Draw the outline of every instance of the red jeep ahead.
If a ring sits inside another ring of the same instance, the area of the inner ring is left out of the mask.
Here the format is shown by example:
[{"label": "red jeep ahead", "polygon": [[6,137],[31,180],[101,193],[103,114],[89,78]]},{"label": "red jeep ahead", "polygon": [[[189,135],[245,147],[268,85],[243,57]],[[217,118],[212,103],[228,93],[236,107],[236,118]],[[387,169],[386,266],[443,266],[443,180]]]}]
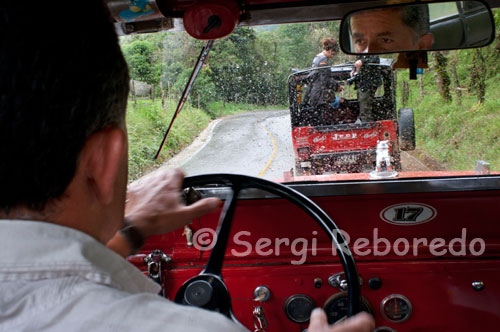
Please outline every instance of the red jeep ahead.
[{"label": "red jeep ahead", "polygon": [[[360,109],[358,88],[350,74],[354,69],[354,62],[318,68],[311,68],[293,73],[288,80],[293,145],[295,153],[295,175],[315,175],[329,172],[340,173],[357,173],[375,170],[377,142],[388,141],[392,167],[401,171],[400,150],[406,151],[415,149],[415,135],[413,109],[400,109],[397,116],[395,99],[394,76],[392,68],[392,60],[383,58],[377,63],[368,63],[364,64],[370,72],[370,80],[376,79],[371,111],[374,121],[364,122],[359,121]],[[335,87],[344,86],[343,97],[335,97]],[[321,96],[311,97],[315,90],[320,91]],[[313,85],[322,85],[319,89]]]}]

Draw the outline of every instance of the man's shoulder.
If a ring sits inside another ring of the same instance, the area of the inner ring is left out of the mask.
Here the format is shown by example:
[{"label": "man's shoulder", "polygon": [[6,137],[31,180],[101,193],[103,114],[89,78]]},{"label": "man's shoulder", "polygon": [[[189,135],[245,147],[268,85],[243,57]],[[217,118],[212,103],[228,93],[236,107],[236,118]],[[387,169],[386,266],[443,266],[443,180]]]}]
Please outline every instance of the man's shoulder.
[{"label": "man's shoulder", "polygon": [[182,332],[215,331],[247,331],[236,325],[227,318],[219,314],[195,308],[178,305],[153,293],[140,292],[132,293],[103,284],[93,282],[77,277],[65,278],[32,282],[13,282],[8,285],[4,284],[2,290],[9,294],[10,300],[0,301],[0,307],[18,307],[22,303],[31,303],[31,305],[25,305],[22,310],[17,310],[15,315],[0,315],[0,331],[94,331],[159,331],[169,329]]},{"label": "man's shoulder", "polygon": [[[79,301],[82,309],[77,311],[83,312],[89,310],[86,320],[92,320],[96,324],[91,326],[96,328],[100,322],[105,326],[112,327],[113,330],[132,331],[158,331],[166,328],[178,331],[207,331],[214,330],[223,332],[228,331],[247,331],[237,326],[227,318],[220,314],[196,308],[179,305],[157,295],[149,293],[138,293],[132,294],[105,286],[91,286],[83,298]],[[92,307],[97,297],[99,297],[99,303],[96,307]],[[78,309],[78,304],[74,309]]]}]

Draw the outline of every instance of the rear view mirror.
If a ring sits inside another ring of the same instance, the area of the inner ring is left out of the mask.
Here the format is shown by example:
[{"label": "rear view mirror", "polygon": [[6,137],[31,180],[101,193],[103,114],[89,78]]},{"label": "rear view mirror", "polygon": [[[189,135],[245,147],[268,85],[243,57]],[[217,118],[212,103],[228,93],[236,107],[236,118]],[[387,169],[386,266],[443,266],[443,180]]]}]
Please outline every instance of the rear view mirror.
[{"label": "rear view mirror", "polygon": [[342,50],[349,54],[376,54],[423,50],[445,50],[487,46],[494,38],[494,21],[490,10],[484,3],[477,1],[458,1],[456,2],[442,2],[426,4],[404,4],[360,10],[349,13],[342,21],[340,32],[340,42]]}]

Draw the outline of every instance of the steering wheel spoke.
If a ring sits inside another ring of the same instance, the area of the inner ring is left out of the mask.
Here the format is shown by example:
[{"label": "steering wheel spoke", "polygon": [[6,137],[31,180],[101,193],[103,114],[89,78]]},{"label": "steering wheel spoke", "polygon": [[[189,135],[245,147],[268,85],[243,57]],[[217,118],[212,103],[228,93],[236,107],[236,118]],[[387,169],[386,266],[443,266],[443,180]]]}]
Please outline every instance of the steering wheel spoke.
[{"label": "steering wheel spoke", "polygon": [[232,191],[226,199],[222,212],[219,219],[218,228],[216,233],[217,241],[211,251],[210,257],[205,268],[202,273],[205,273],[221,277],[221,271],[230,231],[235,210],[237,203],[237,198],[240,190],[239,186],[236,185],[232,187]]},{"label": "steering wheel spoke", "polygon": [[328,235],[337,248],[338,255],[343,267],[348,287],[349,308],[348,315],[351,316],[359,312],[361,307],[361,299],[359,279],[354,259],[345,239],[339,229],[326,213],[307,197],[292,189],[277,183],[249,176],[230,174],[210,174],[184,178],[184,187],[192,187],[213,184],[220,184],[230,187],[231,191],[226,200],[218,223],[216,243],[212,249],[207,265],[199,275],[185,282],[178,291],[175,298],[175,302],[204,308],[222,313],[240,325],[232,313],[231,298],[222,277],[222,266],[237,203],[238,194],[242,189],[251,188],[261,189],[286,199],[299,207],[312,217]]}]

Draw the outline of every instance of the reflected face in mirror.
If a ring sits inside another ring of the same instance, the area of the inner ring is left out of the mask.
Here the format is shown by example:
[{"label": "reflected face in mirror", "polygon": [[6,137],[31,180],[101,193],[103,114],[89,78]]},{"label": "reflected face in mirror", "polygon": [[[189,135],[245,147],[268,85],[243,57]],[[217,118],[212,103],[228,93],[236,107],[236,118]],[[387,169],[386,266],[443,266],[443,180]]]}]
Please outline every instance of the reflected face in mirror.
[{"label": "reflected face in mirror", "polygon": [[401,8],[390,8],[369,10],[357,13],[351,16],[350,20],[351,40],[355,53],[378,53],[395,51],[400,50],[422,50],[429,49],[433,42],[433,36],[428,32],[429,28],[429,24],[428,15],[423,15],[417,11],[422,7],[412,6]]}]

